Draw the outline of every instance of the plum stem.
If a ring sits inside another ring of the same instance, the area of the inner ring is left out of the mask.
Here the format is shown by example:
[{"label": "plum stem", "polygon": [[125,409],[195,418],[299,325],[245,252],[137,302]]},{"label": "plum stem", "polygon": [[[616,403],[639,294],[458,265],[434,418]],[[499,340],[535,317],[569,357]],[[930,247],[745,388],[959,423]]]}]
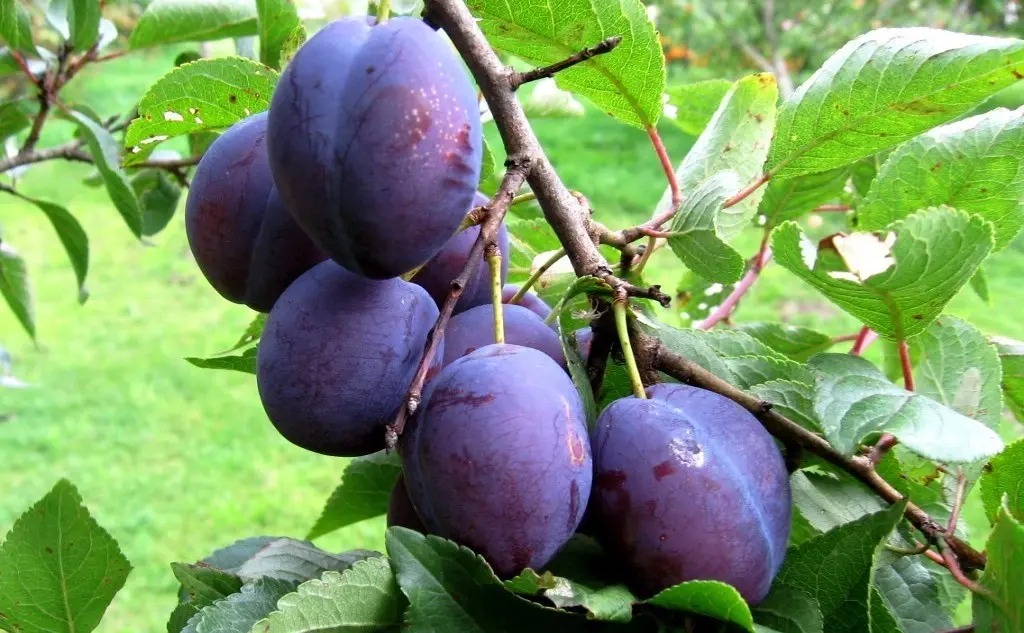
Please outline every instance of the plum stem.
[{"label": "plum stem", "polygon": [[631,342],[627,317],[628,305],[628,299],[624,296],[617,296],[612,303],[616,329],[629,376],[634,396],[640,399],[646,399],[647,397],[640,373],[636,362]]},{"label": "plum stem", "polygon": [[554,252],[551,257],[543,262],[527,281],[522,284],[513,297],[509,300],[508,304],[518,304],[531,288],[544,274],[548,270],[566,255],[566,250],[563,248]]},{"label": "plum stem", "polygon": [[390,8],[391,0],[378,0],[378,8],[376,16],[376,20],[378,24],[386,22],[390,16]]},{"label": "plum stem", "polygon": [[622,36],[613,36],[605,39],[594,46],[582,50],[563,60],[547,66],[536,68],[523,72],[513,72],[510,76],[509,81],[514,91],[526,83],[550,77],[561,71],[586,61],[598,55],[609,53],[622,42]]},{"label": "plum stem", "polygon": [[486,258],[488,263],[491,291],[495,344],[505,344],[505,336],[502,299],[502,277],[501,273],[502,255],[498,246],[493,244],[486,247]]}]

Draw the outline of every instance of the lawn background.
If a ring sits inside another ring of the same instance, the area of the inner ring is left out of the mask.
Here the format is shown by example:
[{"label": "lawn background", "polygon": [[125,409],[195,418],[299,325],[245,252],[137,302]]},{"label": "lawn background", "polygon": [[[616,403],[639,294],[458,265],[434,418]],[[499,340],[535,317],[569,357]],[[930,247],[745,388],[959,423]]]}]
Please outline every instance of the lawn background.
[{"label": "lawn background", "polygon": [[[75,482],[96,519],[118,540],[135,569],[98,631],[161,631],[174,602],[175,583],[167,565],[172,561],[193,561],[237,539],[258,534],[303,536],[339,479],[345,461],[310,454],[285,442],[269,424],[259,403],[253,376],[200,370],[182,361],[183,356],[213,353],[229,347],[252,317],[246,308],[226,303],[206,284],[188,252],[181,214],[147,246],[134,240],[102,190],[80,185],[90,166],[48,163],[32,169],[22,182],[23,192],[66,205],[82,223],[91,240],[90,298],[84,306],[77,305],[73,273],[47,219],[36,209],[9,196],[0,198],[2,237],[25,255],[36,297],[39,345],[33,346],[6,308],[0,309],[0,343],[14,355],[16,374],[34,386],[0,394],[0,482],[0,535],[6,532],[18,515],[63,476]],[[554,164],[570,187],[586,192],[600,221],[617,228],[647,217],[664,190],[663,177],[646,135],[590,109],[583,119],[537,120],[536,128]],[[740,310],[739,320],[786,318],[834,334],[851,333],[857,325],[778,267],[770,267]],[[91,104],[102,112],[126,112],[145,87],[171,67],[175,49],[133,56],[84,72],[69,88],[66,99]],[[1024,323],[1017,312],[1024,303],[1024,253],[1011,247],[986,263],[993,303],[988,306],[966,289],[949,309],[988,332],[1024,339]],[[378,518],[326,536],[317,543],[327,549],[382,548],[383,521]],[[663,130],[672,158],[678,163],[693,140],[669,127]],[[982,545],[986,526],[975,498],[966,511],[975,545]],[[66,123],[49,126],[41,146],[62,141],[71,130]],[[1018,436],[1021,427],[1008,421],[1003,435]],[[673,272],[660,281],[673,291]],[[747,253],[757,244],[740,242]],[[672,259],[666,248],[656,258]],[[489,125],[492,144],[498,139]]]}]

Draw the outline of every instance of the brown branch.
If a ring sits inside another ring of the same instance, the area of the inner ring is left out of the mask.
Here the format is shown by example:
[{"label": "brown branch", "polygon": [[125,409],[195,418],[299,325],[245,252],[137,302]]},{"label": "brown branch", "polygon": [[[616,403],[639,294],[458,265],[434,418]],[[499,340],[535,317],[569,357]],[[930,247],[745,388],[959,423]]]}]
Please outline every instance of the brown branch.
[{"label": "brown branch", "polygon": [[[836,451],[826,440],[775,411],[765,402],[740,390],[696,364],[672,352],[656,339],[643,335],[639,346],[650,354],[655,368],[683,382],[718,393],[738,403],[756,416],[770,433],[786,443],[792,442],[852,475],[866,485],[887,503],[894,504],[904,500],[903,496],[876,472],[872,463],[865,457],[847,457]],[[983,569],[986,562],[986,556],[954,536],[946,535],[946,527],[939,524],[917,505],[908,502],[904,516],[931,540],[948,544],[963,569]]]},{"label": "brown branch", "polygon": [[416,411],[421,401],[423,388],[434,360],[444,336],[444,331],[469,278],[475,273],[486,248],[496,244],[499,227],[505,216],[515,194],[525,181],[531,167],[530,161],[524,159],[510,160],[510,165],[504,176],[501,186],[486,208],[486,216],[480,226],[480,232],[459,275],[451,282],[451,290],[442,306],[437,320],[429,335],[424,352],[405,399],[405,406],[400,408],[393,423],[387,426],[384,443],[389,451],[395,448],[408,420]]},{"label": "brown branch", "polygon": [[33,150],[24,154],[20,153],[13,157],[0,160],[0,174],[21,166],[57,159],[89,163],[93,162],[91,155],[80,149],[84,143],[83,141],[72,141],[61,145],[40,150]]},{"label": "brown branch", "polygon": [[619,36],[613,36],[603,40],[593,47],[587,48],[557,63],[523,72],[513,71],[510,75],[509,80],[513,90],[517,89],[527,83],[552,76],[561,71],[586,61],[598,55],[610,52],[621,43],[623,38]]}]

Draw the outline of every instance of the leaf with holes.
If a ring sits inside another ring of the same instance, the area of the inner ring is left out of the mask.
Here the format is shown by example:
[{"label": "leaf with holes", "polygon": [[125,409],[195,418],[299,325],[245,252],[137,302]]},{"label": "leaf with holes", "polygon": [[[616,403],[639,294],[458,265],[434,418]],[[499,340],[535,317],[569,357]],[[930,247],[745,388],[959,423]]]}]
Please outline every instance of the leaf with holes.
[{"label": "leaf with holes", "polygon": [[1024,567],[1024,524],[1013,516],[1005,504],[1000,510],[994,528],[987,540],[985,549],[988,556],[988,563],[979,583],[989,591],[988,595],[973,593],[974,622],[978,631],[1007,632],[1024,630],[1024,584],[1020,580],[1020,572]]},{"label": "leaf with holes", "polygon": [[934,322],[920,335],[909,341],[915,380],[915,391],[939,402],[968,417],[973,418],[994,429],[998,426],[1003,410],[1001,388],[1002,372],[997,351],[975,327],[959,318],[943,315]]},{"label": "leaf with holes", "polygon": [[789,178],[773,178],[766,187],[758,209],[759,215],[764,216],[768,226],[776,226],[785,221],[795,219],[823,205],[837,200],[843,192],[851,172],[850,167],[842,167],[831,170]]},{"label": "leaf with holes", "polygon": [[136,25],[129,42],[131,49],[137,49],[184,41],[206,41],[257,35],[257,11],[253,2],[244,0],[206,0],[199,2],[192,0],[155,0],[149,3]]},{"label": "leaf with holes", "polygon": [[358,562],[342,573],[330,571],[299,586],[295,592],[282,596],[277,605],[277,609],[253,627],[252,633],[311,633],[315,631],[380,631],[397,632],[402,622],[402,614],[405,601],[387,559],[378,557]]},{"label": "leaf with holes", "polygon": [[115,594],[122,588],[131,568],[114,539],[90,516],[74,486],[66,480],[60,480],[50,492],[17,519],[0,549],[0,628],[21,633],[88,633],[97,626]]},{"label": "leaf with holes", "polygon": [[316,522],[307,535],[308,540],[314,539],[351,524],[386,513],[392,488],[402,469],[401,462],[395,453],[379,452],[350,460],[344,471],[341,483],[332,493]]},{"label": "leaf with holes", "polygon": [[669,86],[665,92],[664,118],[687,134],[697,136],[706,128],[723,98],[732,86],[732,82],[724,79],[713,79],[681,85]]},{"label": "leaf with holes", "polygon": [[648,17],[644,6],[637,0],[611,0],[597,4],[586,0],[542,0],[538,3],[507,2],[503,0],[470,0],[467,4],[493,47],[517,56],[534,66],[546,66],[560,61],[609,37],[618,36],[623,39],[613,51],[597,56],[558,73],[555,78],[561,88],[583,95],[608,114],[639,128],[654,127],[661,113],[665,81],[664,56],[653,24]]},{"label": "leaf with holes", "polygon": [[716,581],[706,581],[696,580],[679,584],[665,589],[646,601],[647,604],[667,609],[708,616],[731,623],[750,633],[754,633],[754,623],[749,607],[737,590],[728,584]]},{"label": "leaf with holes", "polygon": [[679,210],[672,219],[669,230],[668,244],[679,259],[697,275],[712,282],[731,283],[738,281],[743,274],[745,263],[743,257],[723,240],[718,225],[723,203],[742,188],[736,172],[729,170],[717,173],[700,185],[688,195]]},{"label": "leaf with holes", "polygon": [[[771,140],[775,121],[778,90],[773,76],[768,74],[755,74],[738,80],[723,99],[711,120],[675,172],[682,195],[691,196],[700,185],[716,174],[728,170],[734,171],[738,178],[738,190],[755,180],[761,173]],[[715,219],[715,227],[718,238],[728,242],[748,226],[757,209],[764,189],[759,189],[739,203],[727,209],[718,209]],[[660,214],[671,207],[671,191],[667,188],[655,209]]]},{"label": "leaf with holes", "polygon": [[897,437],[904,446],[926,458],[946,462],[969,462],[995,455],[1003,449],[1000,436],[986,426],[918,393],[910,392],[891,383],[880,370],[863,358],[844,354],[821,354],[810,360],[809,367],[815,376],[814,407],[816,417],[830,443],[845,456],[853,456],[860,441],[886,431]]},{"label": "leaf with holes", "polygon": [[130,149],[125,161],[129,166],[144,161],[158,144],[170,138],[212,129],[226,128],[251,115],[266,110],[279,75],[271,69],[246,58],[227,58],[205,59],[183,65],[166,74],[151,87],[139,104],[139,117],[130,123],[125,138],[125,147]]},{"label": "leaf with holes", "polygon": [[768,165],[773,176],[786,178],[838,168],[897,145],[933,127],[957,118],[991,95],[1017,81],[1024,72],[1024,41],[963,34],[928,28],[882,28],[860,36],[843,47],[782,104]]},{"label": "leaf with holes", "polygon": [[260,62],[272,68],[280,68],[285,45],[295,29],[301,25],[296,5],[295,0],[256,0],[260,46]]},{"label": "leaf with holes", "polygon": [[33,297],[28,283],[27,272],[24,260],[16,250],[5,241],[0,241],[0,293],[4,298],[21,325],[34,340],[36,335],[34,307]]},{"label": "leaf with holes", "polygon": [[819,248],[810,242],[795,222],[788,222],[772,231],[772,244],[780,264],[816,288],[830,300],[880,334],[896,340],[912,337],[922,332],[939,315],[946,304],[970,279],[992,248],[991,225],[981,218],[943,207],[916,213],[890,226],[882,239],[869,233],[855,233],[850,236],[837,236]]},{"label": "leaf with holes", "polygon": [[68,114],[77,123],[79,130],[83,135],[112,202],[134,235],[139,238],[142,234],[142,221],[139,203],[128,177],[120,167],[120,148],[109,131],[83,112],[72,111]]},{"label": "leaf with holes", "polygon": [[875,554],[886,537],[902,516],[905,503],[901,502],[879,512],[867,515],[805,542],[789,550],[784,564],[773,582],[772,589],[766,601],[770,602],[781,593],[795,590],[806,593],[817,602],[824,622],[824,630],[832,633],[869,631],[868,613],[871,600],[872,571]]},{"label": "leaf with holes", "polygon": [[1024,109],[1013,111],[1000,108],[984,114],[936,128],[898,147],[883,165],[858,213],[861,230],[877,230],[922,208],[944,205],[965,209],[990,221],[994,228],[995,251],[1004,248],[1024,226]]},{"label": "leaf with holes", "polygon": [[987,516],[992,523],[996,522],[1000,506],[1004,504],[1005,495],[1005,506],[1012,515],[1020,521],[1024,521],[1024,439],[1019,439],[1009,445],[1004,452],[994,457],[986,466],[980,479],[981,495]]}]

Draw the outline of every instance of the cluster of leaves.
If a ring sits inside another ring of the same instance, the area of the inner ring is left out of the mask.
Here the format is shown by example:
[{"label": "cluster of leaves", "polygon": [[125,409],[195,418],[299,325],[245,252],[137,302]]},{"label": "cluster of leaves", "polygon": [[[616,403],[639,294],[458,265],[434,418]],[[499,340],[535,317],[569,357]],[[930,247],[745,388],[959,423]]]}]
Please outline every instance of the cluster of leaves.
[{"label": "cluster of leaves", "polygon": [[[947,302],[967,283],[983,289],[982,262],[1009,243],[1024,225],[1023,109],[966,116],[984,100],[1024,77],[1024,42],[916,28],[875,30],[845,45],[781,105],[775,78],[759,73],[736,81],[667,87],[664,60],[653,24],[638,0],[562,0],[546,8],[498,0],[467,2],[492,46],[531,65],[550,64],[610,36],[623,36],[618,49],[557,74],[555,82],[628,125],[651,131],[667,109],[675,122],[700,136],[675,173],[686,202],[669,223],[667,244],[692,277],[692,295],[724,297],[744,275],[757,274],[731,244],[743,232],[761,232],[779,264],[886,340],[906,345],[915,391],[893,384],[894,375],[857,356],[831,353],[831,336],[781,323],[746,323],[727,330],[678,329],[658,320],[666,314],[647,305],[634,314],[633,326],[822,437],[848,459],[886,432],[901,442],[877,467],[878,473],[938,521],[947,521],[957,504],[957,472],[971,488],[977,481],[993,528],[986,547],[989,560],[972,603],[977,631],[1022,628],[1024,527],[1024,443],[1005,446],[995,430],[1005,405],[1016,414],[1024,408],[1024,343],[989,338],[964,321],[942,314]],[[889,507],[846,471],[808,456],[797,463],[792,478],[796,521],[786,561],[766,602],[752,608],[727,584],[695,581],[672,587],[648,600],[637,600],[593,542],[578,536],[551,566],[502,583],[478,555],[453,543],[398,528],[388,530],[386,555],[324,553],[307,542],[265,538],[240,542],[196,564],[172,567],[183,588],[168,631],[449,630],[686,630],[699,617],[752,632],[921,631],[948,628],[964,593],[948,572],[922,556],[906,555],[919,540],[903,518],[904,502]],[[123,157],[103,124],[84,114],[73,115],[118,210],[142,198],[125,195],[124,170],[147,162],[165,140],[184,136],[196,141],[266,107],[278,75],[274,68],[302,41],[304,32],[290,2],[258,1],[251,11],[236,3],[210,4],[155,0],[130,37],[132,46],[259,34],[263,64],[241,58],[202,59],[183,64],[150,87],[125,135]],[[83,632],[93,627],[128,569],[107,535],[88,519],[71,487],[63,482],[16,524],[0,552],[0,626],[20,631],[51,630],[35,624],[41,610]],[[570,368],[592,419],[612,400],[630,394],[627,370],[613,361],[597,394],[592,391],[571,333],[588,322],[586,297],[610,293],[602,281],[553,271],[538,288],[555,306]],[[382,513],[400,465],[391,456],[354,459],[307,539]],[[522,281],[561,244],[535,210],[523,204],[510,219],[513,281]],[[252,373],[263,320],[258,317],[230,351],[192,364]],[[812,241],[801,222],[821,204],[849,206],[842,232]],[[12,48],[24,47],[17,21],[0,19],[0,33]],[[501,171],[488,148],[481,188],[491,191]],[[83,538],[104,545],[79,553]],[[11,264],[0,283],[20,278]],[[0,284],[9,302],[18,293]],[[671,204],[667,192],[656,212]]]}]

